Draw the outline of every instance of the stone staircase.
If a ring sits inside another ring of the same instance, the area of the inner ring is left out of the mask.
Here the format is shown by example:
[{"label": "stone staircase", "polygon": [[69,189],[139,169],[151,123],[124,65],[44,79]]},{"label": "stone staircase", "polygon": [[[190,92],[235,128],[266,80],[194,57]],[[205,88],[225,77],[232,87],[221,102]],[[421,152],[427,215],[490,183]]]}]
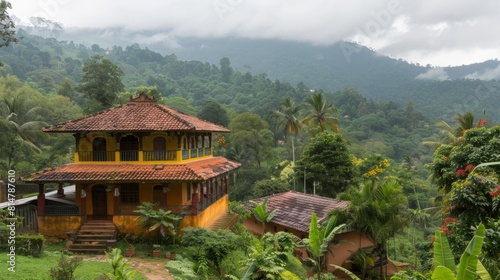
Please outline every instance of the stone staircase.
[{"label": "stone staircase", "polygon": [[110,247],[114,247],[116,244],[116,228],[111,220],[89,220],[83,225],[76,235],[76,237],[73,242],[69,247],[69,251],[78,254],[103,254]]},{"label": "stone staircase", "polygon": [[209,228],[209,229],[213,230],[217,230],[219,229],[224,230],[228,230],[232,228],[237,221],[239,215],[235,214],[231,214],[227,212],[226,212],[213,223]]}]

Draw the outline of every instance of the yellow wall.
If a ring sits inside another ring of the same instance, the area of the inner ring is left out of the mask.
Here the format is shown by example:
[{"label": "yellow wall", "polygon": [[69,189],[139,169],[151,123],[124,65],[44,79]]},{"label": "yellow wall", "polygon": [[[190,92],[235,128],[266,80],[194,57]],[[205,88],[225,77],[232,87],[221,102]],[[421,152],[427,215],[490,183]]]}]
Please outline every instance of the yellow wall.
[{"label": "yellow wall", "polygon": [[83,216],[38,216],[38,232],[43,235],[52,237],[67,238],[66,233],[72,231],[77,232],[82,224],[83,224],[84,218]]},{"label": "yellow wall", "polygon": [[185,227],[202,227],[206,228],[211,226],[217,219],[227,212],[228,208],[228,195],[225,195],[217,201],[202,212],[196,216],[192,215],[188,216],[185,216],[179,226],[179,230]]},{"label": "yellow wall", "polygon": [[125,234],[130,233],[128,234],[138,235],[145,230],[143,228],[140,224],[140,219],[135,219],[139,216],[117,215],[113,217],[113,222],[116,227],[118,232]]},{"label": "yellow wall", "polygon": [[169,183],[168,188],[169,189],[167,193],[167,205],[179,205],[184,204],[185,199],[184,199],[183,195],[185,191],[184,188],[185,183]]}]

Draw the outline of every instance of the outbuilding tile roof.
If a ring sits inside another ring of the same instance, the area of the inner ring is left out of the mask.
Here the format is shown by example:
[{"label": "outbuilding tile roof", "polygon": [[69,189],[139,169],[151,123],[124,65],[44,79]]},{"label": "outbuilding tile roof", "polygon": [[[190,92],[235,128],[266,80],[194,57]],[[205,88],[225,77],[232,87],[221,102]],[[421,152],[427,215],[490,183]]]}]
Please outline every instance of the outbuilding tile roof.
[{"label": "outbuilding tile roof", "polygon": [[48,126],[41,130],[45,132],[83,132],[96,131],[109,132],[152,131],[192,131],[215,132],[230,132],[228,128],[206,121],[200,119],[194,116],[188,115],[158,103],[153,99],[148,97],[142,92],[138,97],[122,105],[105,110],[76,120],[72,120]]},{"label": "outbuilding tile roof", "polygon": [[319,223],[324,222],[328,217],[329,210],[338,209],[346,209],[348,206],[348,202],[310,194],[306,194],[293,191],[290,191],[260,198],[250,201],[244,203],[247,209],[251,210],[255,207],[255,203],[261,204],[267,197],[267,210],[270,212],[275,210],[277,212],[271,222],[283,226],[287,228],[294,229],[308,234],[312,211],[316,213]]},{"label": "outbuilding tile roof", "polygon": [[239,168],[242,164],[220,157],[216,157],[207,159],[179,164],[135,164],[123,163],[93,164],[71,163],[52,169],[48,169],[34,174],[29,178],[24,181],[38,183],[61,182],[120,182],[143,181],[203,181],[235,169]]}]

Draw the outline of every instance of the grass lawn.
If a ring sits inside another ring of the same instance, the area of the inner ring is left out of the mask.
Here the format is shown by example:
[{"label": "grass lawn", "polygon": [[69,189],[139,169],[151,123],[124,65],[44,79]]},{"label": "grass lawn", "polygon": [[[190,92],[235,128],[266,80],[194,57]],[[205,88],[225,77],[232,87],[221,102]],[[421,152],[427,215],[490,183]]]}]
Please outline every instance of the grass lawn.
[{"label": "grass lawn", "polygon": [[[41,257],[37,258],[25,256],[16,256],[16,263],[15,272],[8,271],[7,254],[0,254],[0,260],[1,266],[0,275],[0,279],[11,280],[32,280],[39,280],[50,279],[49,271],[51,267],[57,266],[62,253],[56,252],[45,251]],[[107,262],[99,261],[83,260],[75,271],[76,279],[87,280],[92,280],[106,272],[111,272],[111,267]],[[139,280],[146,279],[139,271],[136,275],[135,279]]]}]

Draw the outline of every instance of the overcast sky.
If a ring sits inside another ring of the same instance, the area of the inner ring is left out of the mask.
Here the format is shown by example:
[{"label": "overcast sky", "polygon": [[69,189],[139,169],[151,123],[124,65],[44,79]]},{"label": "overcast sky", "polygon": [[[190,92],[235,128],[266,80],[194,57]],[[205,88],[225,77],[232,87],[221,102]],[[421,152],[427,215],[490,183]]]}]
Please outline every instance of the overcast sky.
[{"label": "overcast sky", "polygon": [[27,22],[30,17],[43,17],[53,21],[62,23],[65,27],[121,27],[135,31],[150,30],[158,32],[157,40],[174,36],[187,37],[220,37],[231,36],[249,38],[272,38],[306,42],[321,45],[328,45],[340,40],[356,41],[385,55],[410,61],[437,66],[459,65],[479,62],[490,59],[500,58],[500,1],[490,0],[420,0],[367,0],[363,1],[313,0],[164,0],[143,0],[139,1],[121,0],[10,0],[13,7],[9,12]]}]

